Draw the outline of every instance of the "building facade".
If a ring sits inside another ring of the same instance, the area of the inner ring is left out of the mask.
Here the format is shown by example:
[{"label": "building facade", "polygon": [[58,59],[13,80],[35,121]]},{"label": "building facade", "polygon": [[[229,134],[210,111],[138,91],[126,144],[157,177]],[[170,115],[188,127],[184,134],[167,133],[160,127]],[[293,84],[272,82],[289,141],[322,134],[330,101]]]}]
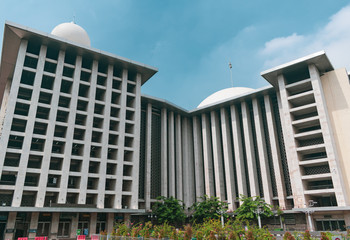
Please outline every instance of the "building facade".
[{"label": "building facade", "polygon": [[[104,230],[111,232],[115,221],[128,220],[131,216],[146,215],[158,196],[173,196],[183,201],[188,208],[202,195],[215,196],[228,202],[230,212],[239,207],[239,195],[261,196],[266,202],[284,210],[287,225],[291,229],[310,227],[319,230],[345,229],[350,223],[349,183],[350,132],[346,130],[350,119],[350,93],[349,78],[345,69],[335,70],[324,52],[319,52],[263,72],[262,76],[272,85],[258,90],[233,88],[213,94],[196,109],[188,111],[166,101],[141,94],[141,86],[157,72],[156,68],[92,48],[86,32],[74,23],[63,24],[50,35],[12,23],[6,22],[0,72],[1,126],[0,149],[0,239],[11,239],[24,236],[47,236],[51,239],[64,238],[75,238],[77,234],[91,235]],[[74,34],[67,35],[67,30],[73,30]]]}]

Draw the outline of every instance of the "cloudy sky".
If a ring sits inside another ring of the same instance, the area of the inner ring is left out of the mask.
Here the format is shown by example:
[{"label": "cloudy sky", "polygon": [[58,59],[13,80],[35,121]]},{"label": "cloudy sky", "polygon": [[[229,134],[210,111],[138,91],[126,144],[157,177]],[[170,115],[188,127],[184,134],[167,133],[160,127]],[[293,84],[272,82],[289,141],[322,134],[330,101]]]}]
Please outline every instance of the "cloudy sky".
[{"label": "cloudy sky", "polygon": [[260,88],[268,84],[260,75],[261,72],[275,66],[324,49],[335,67],[345,67],[350,71],[350,2],[341,0],[296,0],[292,1],[262,0],[239,1],[233,0],[103,0],[96,1],[78,0],[62,0],[58,1],[46,0],[0,0],[0,41],[2,42],[3,26],[6,20],[49,33],[58,24],[71,21],[75,18],[76,23],[85,28],[90,37],[93,47],[159,68],[159,72],[142,87],[142,93],[167,100],[189,110],[195,108],[201,101],[214,92],[231,86],[228,62],[232,62],[233,86]]}]

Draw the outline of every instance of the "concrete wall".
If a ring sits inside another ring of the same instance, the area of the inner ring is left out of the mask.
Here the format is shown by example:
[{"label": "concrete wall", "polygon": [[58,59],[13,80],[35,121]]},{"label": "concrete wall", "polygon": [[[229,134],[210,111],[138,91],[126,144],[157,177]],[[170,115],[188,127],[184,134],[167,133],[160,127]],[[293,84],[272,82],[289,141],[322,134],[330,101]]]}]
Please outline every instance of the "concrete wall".
[{"label": "concrete wall", "polygon": [[331,72],[325,73],[321,78],[323,89],[331,124],[333,131],[333,135],[336,145],[338,154],[338,158],[337,160],[341,167],[344,185],[349,199],[350,185],[350,163],[348,160],[350,156],[350,131],[348,131],[349,127],[350,119],[350,90],[349,79],[346,70],[343,68]]}]

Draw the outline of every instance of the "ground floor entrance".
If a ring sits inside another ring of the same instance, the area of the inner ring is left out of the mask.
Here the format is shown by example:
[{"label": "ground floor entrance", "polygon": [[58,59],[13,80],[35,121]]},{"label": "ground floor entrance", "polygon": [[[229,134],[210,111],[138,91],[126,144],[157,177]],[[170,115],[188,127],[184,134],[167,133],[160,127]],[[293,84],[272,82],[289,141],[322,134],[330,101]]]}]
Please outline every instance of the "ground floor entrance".
[{"label": "ground floor entrance", "polygon": [[[100,234],[111,233],[116,222],[130,219],[130,213],[108,213],[100,212],[102,213],[92,212],[9,212],[5,214],[1,213],[0,214],[0,240],[15,240],[22,237],[26,237],[33,239],[36,237],[48,237],[48,239],[76,239],[78,235],[85,235],[88,239],[93,235]],[[1,218],[1,214],[5,215]]]}]

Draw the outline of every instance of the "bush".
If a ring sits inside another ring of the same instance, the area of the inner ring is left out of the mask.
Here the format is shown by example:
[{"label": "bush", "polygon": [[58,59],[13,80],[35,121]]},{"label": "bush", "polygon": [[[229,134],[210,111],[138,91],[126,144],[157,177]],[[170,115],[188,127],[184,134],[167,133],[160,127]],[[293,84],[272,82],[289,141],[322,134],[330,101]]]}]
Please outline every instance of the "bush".
[{"label": "bush", "polygon": [[295,238],[290,232],[286,232],[283,237],[283,240],[295,240]]},{"label": "bush", "polygon": [[303,239],[306,240],[311,240],[311,235],[309,230],[306,230],[304,234],[303,235]]}]

